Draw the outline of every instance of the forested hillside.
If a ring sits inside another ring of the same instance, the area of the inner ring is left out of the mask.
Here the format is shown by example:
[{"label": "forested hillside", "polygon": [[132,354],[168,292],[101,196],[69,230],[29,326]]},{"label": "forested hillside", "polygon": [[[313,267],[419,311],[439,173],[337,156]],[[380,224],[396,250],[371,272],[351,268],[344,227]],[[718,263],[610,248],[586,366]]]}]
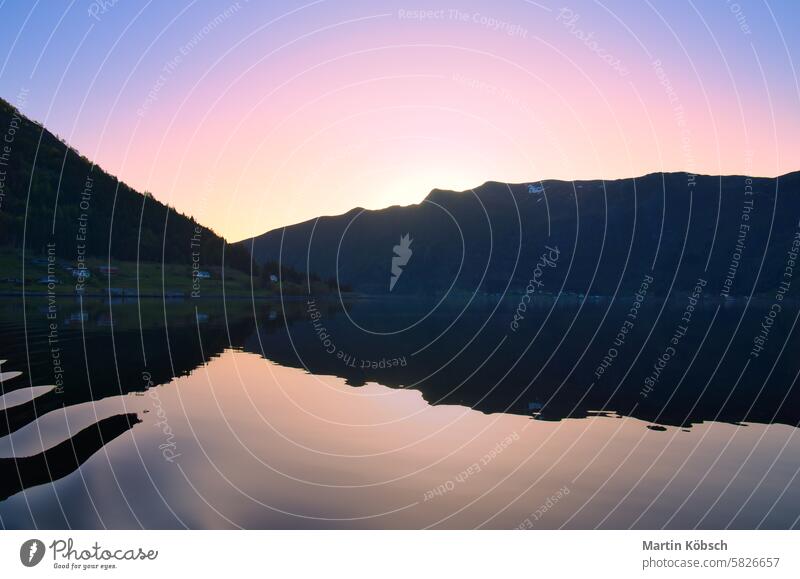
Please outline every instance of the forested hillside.
[{"label": "forested hillside", "polygon": [[49,244],[54,245],[56,256],[73,263],[82,255],[124,260],[192,264],[193,254],[200,257],[202,267],[222,266],[224,250],[226,266],[250,272],[250,258],[245,248],[226,246],[224,239],[209,229],[151,197],[137,192],[101,169],[39,124],[27,118],[6,101],[0,99],[0,246],[23,248],[33,254],[44,254]]}]

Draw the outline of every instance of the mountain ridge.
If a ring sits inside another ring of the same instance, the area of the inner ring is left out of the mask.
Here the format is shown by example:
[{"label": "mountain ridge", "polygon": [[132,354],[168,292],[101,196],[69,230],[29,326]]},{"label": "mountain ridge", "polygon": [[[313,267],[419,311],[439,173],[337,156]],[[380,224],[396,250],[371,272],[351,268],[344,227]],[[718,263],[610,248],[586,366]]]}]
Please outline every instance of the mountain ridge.
[{"label": "mountain ridge", "polygon": [[480,185],[459,191],[454,189],[447,189],[436,187],[432,188],[420,202],[403,205],[395,204],[375,209],[368,209],[359,205],[340,213],[321,215],[275,228],[254,236],[250,236],[230,243],[234,244],[247,242],[266,234],[303,224],[312,223],[320,219],[342,217],[362,211],[381,211],[390,209],[417,206],[423,203],[436,193],[455,194],[466,194],[493,185],[520,187],[536,184],[556,183],[565,184],[580,184],[600,182],[611,183],[630,180],[638,180],[661,175],[667,176],[694,175],[698,177],[723,179],[728,178],[775,179],[800,178],[800,169],[773,177],[756,176],[741,174],[718,175],[699,173],[693,173],[686,171],[653,172],[634,177],[607,179],[568,180],[558,179],[546,179],[515,183],[491,180],[485,181]]},{"label": "mountain ridge", "polygon": [[[649,270],[659,274],[655,291],[688,291],[696,277],[706,275],[717,283],[735,255],[738,226],[746,226],[749,232],[741,269],[737,261],[736,295],[742,296],[764,291],[778,281],[783,256],[781,251],[796,233],[800,211],[800,170],[773,178],[732,175],[702,175],[685,172],[651,173],[636,178],[579,181],[545,180],[517,184],[488,181],[478,187],[459,192],[435,188],[419,203],[374,210],[355,208],[341,215],[323,216],[273,230],[237,243],[251,250],[256,264],[269,259],[347,280],[358,292],[388,294],[392,248],[406,232],[417,241],[404,278],[392,293],[433,294],[446,291],[455,275],[456,290],[502,293],[505,281],[512,292],[523,291],[525,279],[508,257],[520,249],[520,267],[534,262],[547,241],[560,244],[574,263],[556,279],[567,292],[613,294],[622,275],[621,287],[632,290]],[[461,261],[459,237],[464,241],[464,272],[452,265]],[[764,270],[755,282],[762,252],[765,260]],[[368,249],[379,249],[381,253],[370,257]],[[769,227],[773,207],[775,211],[773,227]],[[619,258],[630,253],[631,261]]]}]

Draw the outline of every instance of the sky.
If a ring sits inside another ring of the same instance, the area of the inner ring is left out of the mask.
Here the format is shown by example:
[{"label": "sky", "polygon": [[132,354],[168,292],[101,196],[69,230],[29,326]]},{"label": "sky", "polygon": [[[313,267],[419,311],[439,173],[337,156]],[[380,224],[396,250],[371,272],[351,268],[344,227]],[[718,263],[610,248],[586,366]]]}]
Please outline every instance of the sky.
[{"label": "sky", "polygon": [[52,130],[93,161],[131,186],[193,216],[233,241],[319,216],[343,213],[354,207],[376,208],[419,203],[432,188],[466,190],[489,180],[519,183],[550,179],[615,179],[662,171],[775,176],[800,169],[800,4],[794,1],[646,0],[639,2],[564,0],[449,1],[417,0],[387,1],[312,0],[259,2],[242,0],[171,2],[120,0],[0,0],[0,96]]}]

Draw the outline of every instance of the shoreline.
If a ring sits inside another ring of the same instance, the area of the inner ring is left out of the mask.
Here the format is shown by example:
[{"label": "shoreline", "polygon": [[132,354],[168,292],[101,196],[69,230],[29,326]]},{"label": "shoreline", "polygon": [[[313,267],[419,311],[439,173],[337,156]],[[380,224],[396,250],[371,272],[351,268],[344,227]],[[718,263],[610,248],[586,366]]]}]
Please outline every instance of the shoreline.
[{"label": "shoreline", "polygon": [[[128,300],[145,299],[161,299],[173,301],[203,301],[224,299],[229,300],[288,301],[301,301],[313,297],[317,299],[339,299],[334,294],[326,295],[311,294],[295,295],[276,295],[220,294],[212,294],[199,297],[194,297],[183,295],[176,295],[149,293],[137,293],[115,294],[105,293],[47,292],[14,292],[0,291],[0,298],[12,297],[17,298],[45,298],[50,297],[69,298],[114,299]],[[343,295],[342,298],[346,300],[369,299],[373,296],[363,296],[355,294],[353,295]]]},{"label": "shoreline", "polygon": [[[133,293],[111,294],[107,292],[93,292],[89,293],[33,291],[19,292],[0,291],[0,298],[45,298],[50,297],[65,298],[114,299],[130,301],[141,299],[151,300],[160,299],[170,301],[202,302],[212,300],[280,302],[299,302],[312,298],[325,301],[424,301],[441,299],[442,296],[366,294],[350,293],[340,295],[336,293],[324,294],[261,295],[234,293],[204,295],[200,297],[185,295],[174,295],[159,293]],[[541,294],[537,297],[539,302],[553,302],[560,299],[564,304],[597,303],[609,302],[613,300],[618,303],[623,300],[631,298],[635,295],[621,294],[616,296],[594,295],[582,297],[569,293],[559,295]],[[749,301],[755,303],[770,302],[771,296],[767,295],[739,296],[730,296],[726,298],[718,295],[702,297],[699,301],[707,305],[744,304]],[[501,298],[495,294],[478,294],[477,296],[453,295],[453,299],[460,298],[467,301],[471,299],[507,301],[515,299],[524,294],[510,292]],[[653,295],[651,299],[660,302],[678,300],[687,297],[682,293],[676,293],[671,296]],[[800,305],[800,298],[788,298],[783,302],[794,306]]]}]

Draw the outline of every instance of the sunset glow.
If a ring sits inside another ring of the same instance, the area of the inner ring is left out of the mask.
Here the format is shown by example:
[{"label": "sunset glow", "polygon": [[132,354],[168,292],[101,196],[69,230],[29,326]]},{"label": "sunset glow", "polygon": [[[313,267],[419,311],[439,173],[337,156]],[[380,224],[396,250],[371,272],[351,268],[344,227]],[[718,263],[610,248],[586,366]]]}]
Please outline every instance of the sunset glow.
[{"label": "sunset glow", "polygon": [[101,11],[98,4],[59,10],[19,2],[4,7],[3,30],[23,30],[24,44],[8,32],[0,36],[7,58],[0,68],[0,94],[13,103],[20,90],[28,90],[21,110],[55,131],[79,151],[138,190],[146,191],[235,240],[321,215],[342,213],[354,207],[376,208],[420,202],[432,188],[464,190],[488,180],[522,182],[543,179],[612,179],[665,171],[776,176],[797,169],[800,156],[800,95],[790,55],[798,42],[788,4],[681,3],[658,6],[575,1],[566,7],[550,2],[462,2],[458,10],[443,5],[388,2],[222,2],[189,5],[117,3]]}]

